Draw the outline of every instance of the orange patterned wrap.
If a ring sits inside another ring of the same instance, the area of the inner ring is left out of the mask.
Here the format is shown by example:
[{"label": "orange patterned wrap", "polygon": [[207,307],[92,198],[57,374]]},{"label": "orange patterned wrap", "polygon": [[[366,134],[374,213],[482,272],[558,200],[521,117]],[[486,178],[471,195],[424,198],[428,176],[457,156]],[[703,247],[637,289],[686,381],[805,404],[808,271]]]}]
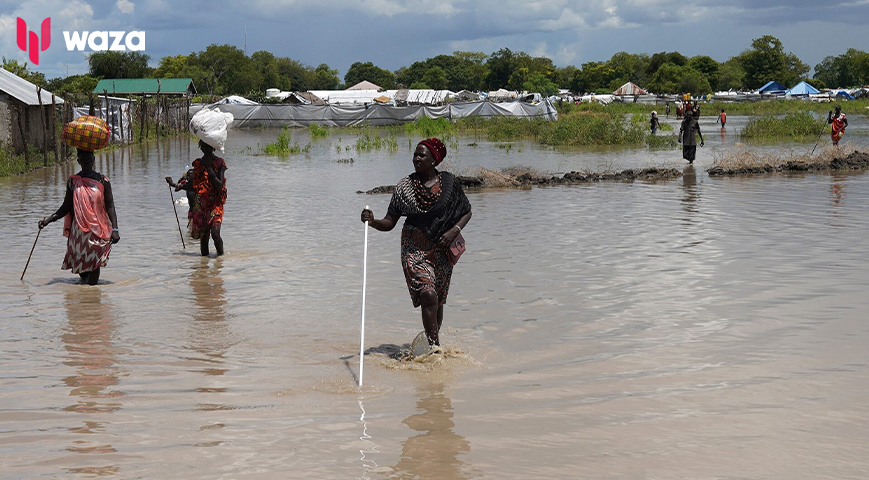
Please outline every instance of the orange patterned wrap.
[{"label": "orange patterned wrap", "polygon": [[65,142],[78,149],[88,151],[93,151],[108,146],[110,132],[107,124],[104,120],[94,116],[86,115],[78,118],[64,125],[62,136]]}]

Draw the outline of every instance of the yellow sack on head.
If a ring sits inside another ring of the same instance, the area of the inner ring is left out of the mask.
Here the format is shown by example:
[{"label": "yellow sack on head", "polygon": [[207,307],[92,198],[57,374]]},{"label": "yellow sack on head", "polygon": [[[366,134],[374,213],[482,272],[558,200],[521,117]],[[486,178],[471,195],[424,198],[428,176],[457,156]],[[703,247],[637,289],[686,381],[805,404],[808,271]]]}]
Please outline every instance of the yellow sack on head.
[{"label": "yellow sack on head", "polygon": [[102,119],[94,116],[84,115],[64,125],[62,136],[66,143],[78,149],[88,151],[94,151],[107,146],[109,141],[110,135],[108,124]]}]

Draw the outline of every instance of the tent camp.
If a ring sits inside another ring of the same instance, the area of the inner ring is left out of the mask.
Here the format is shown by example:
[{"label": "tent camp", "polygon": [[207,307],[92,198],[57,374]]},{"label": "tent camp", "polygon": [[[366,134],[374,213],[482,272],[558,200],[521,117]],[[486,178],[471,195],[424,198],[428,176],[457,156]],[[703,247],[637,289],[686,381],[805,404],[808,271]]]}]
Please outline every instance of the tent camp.
[{"label": "tent camp", "polygon": [[812,86],[804,81],[802,81],[796,85],[792,88],[786,92],[786,95],[793,96],[807,96],[820,93],[817,89]]},{"label": "tent camp", "polygon": [[612,93],[613,95],[622,96],[645,95],[649,93],[632,82],[627,82],[618,89]]},{"label": "tent camp", "polygon": [[788,90],[785,86],[775,81],[771,81],[758,89],[758,93],[772,95],[778,95],[783,94]]}]

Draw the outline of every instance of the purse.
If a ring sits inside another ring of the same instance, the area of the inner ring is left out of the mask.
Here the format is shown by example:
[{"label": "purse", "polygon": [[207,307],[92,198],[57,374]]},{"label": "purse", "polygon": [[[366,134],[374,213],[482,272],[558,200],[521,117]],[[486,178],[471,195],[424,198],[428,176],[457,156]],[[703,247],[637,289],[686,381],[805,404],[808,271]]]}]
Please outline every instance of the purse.
[{"label": "purse", "polygon": [[452,242],[447,249],[447,255],[448,259],[452,265],[456,265],[459,259],[462,254],[466,250],[465,241],[460,231]]}]

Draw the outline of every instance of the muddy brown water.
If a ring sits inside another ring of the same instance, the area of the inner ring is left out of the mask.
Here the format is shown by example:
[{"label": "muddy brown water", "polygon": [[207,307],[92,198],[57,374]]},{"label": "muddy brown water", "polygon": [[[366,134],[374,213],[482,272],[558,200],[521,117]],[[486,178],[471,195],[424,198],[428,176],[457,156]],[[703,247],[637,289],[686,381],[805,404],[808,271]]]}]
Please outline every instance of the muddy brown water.
[{"label": "muddy brown water", "polygon": [[[358,214],[365,203],[382,216],[390,197],[354,193],[394,182],[411,171],[409,139],[400,136],[397,151],[355,152],[352,133],[314,140],[310,154],[278,159],[248,153],[275,138],[276,131],[231,131],[227,154],[229,198],[224,228],[227,256],[200,259],[194,241],[182,250],[164,176],[179,176],[197,152],[185,138],[99,155],[97,168],[112,179],[122,236],[97,287],[76,285],[77,277],[59,269],[65,246],[58,223],[43,231],[24,282],[18,280],[34,238],[38,219],[59,207],[70,165],[0,180],[0,273],[0,478],[328,478],[863,479],[869,469],[869,344],[868,176],[864,173],[712,179],[703,174],[722,138],[710,134],[694,168],[681,165],[678,152],[640,149],[556,150],[518,141],[509,151],[494,143],[461,138],[449,154],[452,167],[532,165],[546,171],[677,165],[685,177],[660,183],[618,183],[469,193],[475,215],[464,233],[469,247],[455,271],[445,317],[446,356],[436,361],[403,364],[388,357],[422,330],[418,311],[411,308],[398,261],[399,231],[370,233],[365,386],[357,389],[363,229]],[[854,119],[849,141],[867,146],[866,123]],[[812,144],[755,147],[805,149]],[[306,131],[295,131],[297,141],[307,144]]]}]

